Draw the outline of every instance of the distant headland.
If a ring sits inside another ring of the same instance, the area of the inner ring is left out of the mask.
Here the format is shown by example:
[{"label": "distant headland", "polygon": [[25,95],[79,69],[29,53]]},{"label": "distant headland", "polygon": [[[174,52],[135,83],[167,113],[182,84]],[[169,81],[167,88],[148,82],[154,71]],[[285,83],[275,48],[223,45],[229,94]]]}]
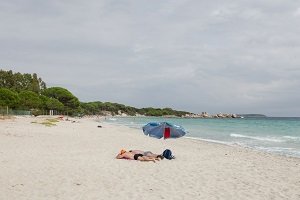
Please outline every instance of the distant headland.
[{"label": "distant headland", "polygon": [[210,114],[206,112],[202,112],[201,114],[187,114],[184,116],[182,117],[189,118],[240,118],[240,116],[236,114],[222,113],[214,114]]},{"label": "distant headland", "polygon": [[206,112],[202,112],[201,114],[196,114],[190,113],[192,114],[187,114],[181,117],[188,118],[253,118],[264,117],[268,117],[262,114],[238,114],[226,113],[210,114]]}]

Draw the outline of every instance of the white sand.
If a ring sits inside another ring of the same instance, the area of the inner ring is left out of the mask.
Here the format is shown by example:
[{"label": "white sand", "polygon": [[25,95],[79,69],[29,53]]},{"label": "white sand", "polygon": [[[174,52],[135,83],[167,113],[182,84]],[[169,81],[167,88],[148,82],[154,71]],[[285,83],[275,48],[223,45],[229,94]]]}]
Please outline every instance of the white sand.
[{"label": "white sand", "polygon": [[[49,127],[39,124],[32,124],[37,118],[21,118],[11,120],[0,120],[0,200],[27,200],[56,199],[71,200],[80,199],[84,200],[101,199],[171,199],[228,199],[232,200],[259,199],[300,199],[300,159],[267,154],[239,147],[234,147],[181,138],[180,139],[160,140],[144,136],[141,130],[138,130],[101,123],[104,128],[97,128],[98,123],[94,121],[85,119],[76,120],[76,124],[69,121],[61,121],[54,127]],[[169,161],[165,159],[156,163],[113,159],[121,148],[149,150],[160,154],[165,148],[171,148],[177,159]]]}]

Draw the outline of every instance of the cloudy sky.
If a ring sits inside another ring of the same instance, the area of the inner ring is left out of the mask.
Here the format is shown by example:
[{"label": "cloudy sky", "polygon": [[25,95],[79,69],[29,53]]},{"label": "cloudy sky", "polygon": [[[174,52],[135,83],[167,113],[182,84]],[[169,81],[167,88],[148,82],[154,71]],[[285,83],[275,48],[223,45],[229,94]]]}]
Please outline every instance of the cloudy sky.
[{"label": "cloudy sky", "polygon": [[300,1],[296,0],[162,0],[53,0],[49,1],[31,0],[0,0],[0,69],[24,73],[36,73],[46,82],[48,87],[59,86],[67,88],[83,102],[100,100],[121,103],[137,107],[166,107],[198,113],[204,111],[211,113],[260,113],[272,116],[300,116]]}]

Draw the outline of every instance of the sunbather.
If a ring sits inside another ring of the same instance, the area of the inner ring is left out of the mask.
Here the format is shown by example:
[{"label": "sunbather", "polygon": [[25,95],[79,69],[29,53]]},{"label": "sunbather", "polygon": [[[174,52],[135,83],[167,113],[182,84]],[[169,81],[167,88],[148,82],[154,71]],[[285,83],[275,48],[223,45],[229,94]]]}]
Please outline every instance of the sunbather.
[{"label": "sunbather", "polygon": [[155,162],[156,158],[152,157],[146,156],[141,153],[127,152],[126,150],[122,149],[118,155],[115,157],[118,159],[127,159],[132,160],[147,161],[151,161]]},{"label": "sunbather", "polygon": [[131,152],[135,154],[143,154],[145,156],[152,157],[150,158],[155,158],[156,160],[160,160],[164,158],[162,155],[152,153],[151,151],[134,150],[129,150],[129,152]]}]

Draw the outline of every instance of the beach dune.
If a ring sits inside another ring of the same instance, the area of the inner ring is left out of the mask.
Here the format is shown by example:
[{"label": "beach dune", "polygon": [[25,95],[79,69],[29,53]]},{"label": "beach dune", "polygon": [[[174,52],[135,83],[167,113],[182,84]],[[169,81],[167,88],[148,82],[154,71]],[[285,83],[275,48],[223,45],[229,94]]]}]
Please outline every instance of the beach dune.
[{"label": "beach dune", "polygon": [[[141,130],[131,129],[127,127],[101,123],[102,128],[98,128],[99,122],[89,119],[60,120],[55,126],[46,126],[41,124],[47,117],[18,117],[0,121],[0,199],[6,200],[41,199],[45,200],[60,199],[82,199],[86,200],[95,199],[173,199],[244,199],[290,199],[300,200],[300,159],[259,152],[237,146],[234,147],[185,138],[164,140],[160,140],[144,136]],[[162,153],[164,149],[170,148],[176,157],[175,160],[163,160],[156,163],[114,159],[121,148],[149,150],[155,153]]]}]

